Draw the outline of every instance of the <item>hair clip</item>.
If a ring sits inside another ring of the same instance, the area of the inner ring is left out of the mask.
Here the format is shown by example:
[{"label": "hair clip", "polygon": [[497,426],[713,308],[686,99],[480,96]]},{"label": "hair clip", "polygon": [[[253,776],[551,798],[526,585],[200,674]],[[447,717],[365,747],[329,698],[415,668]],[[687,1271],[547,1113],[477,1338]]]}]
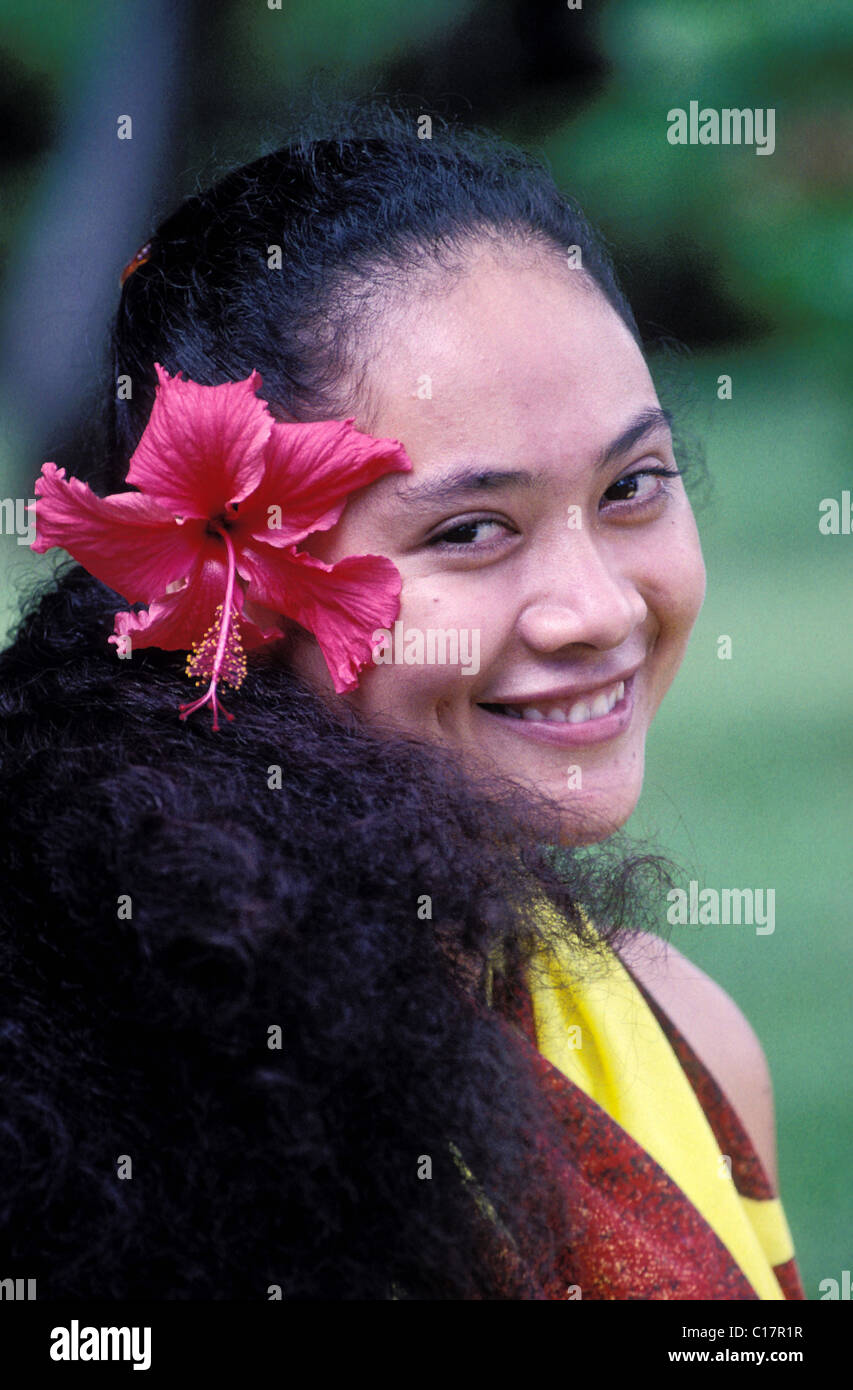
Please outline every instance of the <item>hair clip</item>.
[{"label": "hair clip", "polygon": [[148,240],[136,253],[123,269],[120,279],[120,287],[123,287],[128,278],[142,265],[147,262],[150,258],[152,247],[152,241]]}]

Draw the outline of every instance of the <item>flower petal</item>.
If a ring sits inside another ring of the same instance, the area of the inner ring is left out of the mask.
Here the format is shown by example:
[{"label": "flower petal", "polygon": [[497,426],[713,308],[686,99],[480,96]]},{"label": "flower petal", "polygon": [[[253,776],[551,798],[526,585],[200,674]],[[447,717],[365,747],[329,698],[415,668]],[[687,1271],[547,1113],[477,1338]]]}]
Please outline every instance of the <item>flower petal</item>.
[{"label": "flower petal", "polygon": [[[339,520],[349,494],[391,471],[409,471],[413,466],[402,445],[396,440],[373,437],[354,428],[351,420],[308,423],[274,423],[264,451],[265,475],[255,491],[240,508],[234,531],[277,547],[288,546],[314,532],[328,529]],[[280,526],[270,525],[271,507],[280,509]]]},{"label": "flower petal", "polygon": [[126,479],[181,517],[212,518],[220,516],[228,503],[239,503],[258,486],[264,475],[263,449],[274,423],[265,404],[254,393],[263,383],[257,371],[244,380],[210,387],[171,376],[157,364],[159,383],[149,421],[131,460]]},{"label": "flower petal", "polygon": [[180,526],[172,514],[150,498],[134,491],[98,498],[85,483],[73,477],[66,480],[65,470],[47,461],[35,483],[36,538],[30,547],[39,554],[59,545],[96,577],[132,602],[150,602],[195,567],[203,540],[203,523],[189,521]]},{"label": "flower petal", "polygon": [[[211,547],[181,588],[161,595],[144,611],[138,613],[120,612],[115,615],[114,638],[131,635],[132,648],[155,646],[164,650],[189,650],[194,643],[199,643],[216,619],[216,610],[224,601],[227,576],[227,565]],[[239,614],[239,634],[245,651],[251,650],[271,640],[280,640],[283,634],[272,613],[258,605],[246,604],[243,591],[237,583],[233,592],[233,603]]]},{"label": "flower petal", "polygon": [[359,669],[372,662],[373,645],[372,634],[377,627],[389,627],[399,612],[402,579],[398,570],[387,557],[371,555],[350,556],[330,565],[293,548],[284,551],[246,547],[238,559],[238,571],[250,581],[247,596],[295,620],[316,635],[338,694],[357,688]]},{"label": "flower petal", "polygon": [[273,610],[244,597],[241,613],[241,632],[244,648],[247,651],[272,641],[282,640],[285,635],[280,622],[280,615]]},{"label": "flower petal", "polygon": [[[185,584],[174,592],[162,593],[150,604],[147,612],[133,613],[120,612],[116,614],[115,635],[131,635],[133,647],[155,646],[167,650],[188,649],[201,639],[213,621],[217,606],[223,602],[226,588],[227,567],[223,560],[208,557],[197,564]],[[235,585],[235,605],[240,609],[242,597]]]}]

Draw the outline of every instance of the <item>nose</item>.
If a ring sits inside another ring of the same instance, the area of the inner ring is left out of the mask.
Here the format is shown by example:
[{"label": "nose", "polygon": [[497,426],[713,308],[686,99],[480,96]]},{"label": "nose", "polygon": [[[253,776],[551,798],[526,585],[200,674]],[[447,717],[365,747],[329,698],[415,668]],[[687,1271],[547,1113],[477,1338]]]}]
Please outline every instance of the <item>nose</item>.
[{"label": "nose", "polygon": [[547,654],[569,645],[583,645],[605,650],[619,647],[647,618],[648,608],[633,579],[620,561],[589,533],[577,531],[554,547],[553,555],[544,566],[539,558],[533,580],[531,596],[521,609],[517,625],[520,636],[533,649]]}]

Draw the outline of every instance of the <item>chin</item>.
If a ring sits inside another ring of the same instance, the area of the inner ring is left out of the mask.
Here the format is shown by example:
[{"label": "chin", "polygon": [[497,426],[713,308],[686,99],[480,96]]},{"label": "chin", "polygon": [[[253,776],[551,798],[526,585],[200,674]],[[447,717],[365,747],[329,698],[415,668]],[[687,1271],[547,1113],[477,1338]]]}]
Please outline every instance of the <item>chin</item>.
[{"label": "chin", "polygon": [[639,796],[639,788],[636,795],[622,793],[618,796],[593,790],[577,794],[575,799],[567,800],[564,793],[562,797],[563,816],[561,827],[561,843],[566,846],[579,846],[597,843],[614,834],[626,824],[636,807]]},{"label": "chin", "polygon": [[624,820],[615,820],[607,823],[579,827],[574,823],[565,827],[560,839],[560,845],[565,848],[579,848],[603,842],[624,825]]}]

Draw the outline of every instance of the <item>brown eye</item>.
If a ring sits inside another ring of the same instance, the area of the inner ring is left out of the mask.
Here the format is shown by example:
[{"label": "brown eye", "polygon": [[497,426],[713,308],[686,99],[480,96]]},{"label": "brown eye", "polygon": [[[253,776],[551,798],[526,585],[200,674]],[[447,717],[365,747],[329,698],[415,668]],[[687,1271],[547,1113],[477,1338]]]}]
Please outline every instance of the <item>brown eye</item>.
[{"label": "brown eye", "polygon": [[609,500],[620,501],[629,500],[636,496],[639,489],[638,479],[641,475],[633,475],[620,480],[604,493]]},{"label": "brown eye", "polygon": [[457,524],[451,528],[431,538],[428,543],[431,546],[447,545],[451,547],[456,546],[461,548],[476,549],[486,548],[488,541],[478,546],[474,539],[478,531],[482,528],[491,526],[500,528],[506,531],[506,525],[494,518],[477,518]]},{"label": "brown eye", "polygon": [[641,505],[654,501],[667,492],[667,486],[665,482],[644,487],[641,486],[643,479],[666,479],[680,476],[680,470],[657,467],[639,470],[618,480],[607,489],[603,496],[605,500],[618,504],[636,502]]}]

